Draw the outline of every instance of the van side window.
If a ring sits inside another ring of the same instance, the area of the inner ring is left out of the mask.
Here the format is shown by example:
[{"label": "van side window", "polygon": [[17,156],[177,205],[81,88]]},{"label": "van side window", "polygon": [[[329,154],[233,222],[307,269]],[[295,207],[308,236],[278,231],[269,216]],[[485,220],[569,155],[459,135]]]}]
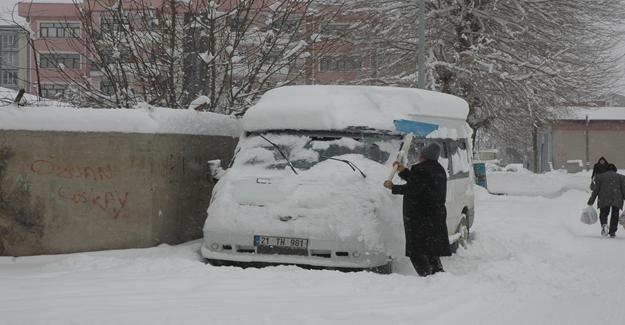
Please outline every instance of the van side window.
[{"label": "van side window", "polygon": [[424,144],[423,144],[422,140],[416,139],[415,138],[412,142],[410,147],[407,153],[406,161],[409,167],[410,166],[417,163],[418,163],[418,159],[422,148]]},{"label": "van side window", "polygon": [[449,156],[451,164],[451,169],[450,178],[454,179],[457,178],[462,178],[469,177],[469,171],[470,167],[469,163],[467,147],[464,139],[459,140],[455,140],[448,143],[449,147]]},{"label": "van side window", "polygon": [[449,148],[448,143],[443,142],[441,141],[437,141],[437,143],[441,146],[441,150],[438,162],[445,170],[448,178],[451,174],[451,161],[448,159],[449,155]]}]

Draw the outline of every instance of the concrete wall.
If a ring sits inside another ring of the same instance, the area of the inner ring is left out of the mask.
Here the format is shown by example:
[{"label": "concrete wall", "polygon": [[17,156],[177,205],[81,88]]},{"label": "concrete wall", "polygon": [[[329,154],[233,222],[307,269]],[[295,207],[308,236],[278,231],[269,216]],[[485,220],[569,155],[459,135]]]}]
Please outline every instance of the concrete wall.
[{"label": "concrete wall", "polygon": [[[609,162],[613,163],[620,169],[625,169],[625,129],[614,128],[610,129],[593,129],[591,128],[589,132],[589,158],[591,167],[601,156],[605,156]],[[585,131],[580,129],[566,128],[553,129],[553,164],[554,168],[558,169],[565,165],[567,160],[581,160],[586,163],[586,142]]]},{"label": "concrete wall", "polygon": [[206,162],[212,159],[221,159],[227,162],[231,157],[237,140],[230,137],[190,135],[102,133],[11,131],[0,130],[0,255],[22,255],[45,254],[151,246],[163,243],[173,244],[200,238],[213,184],[209,177]]}]

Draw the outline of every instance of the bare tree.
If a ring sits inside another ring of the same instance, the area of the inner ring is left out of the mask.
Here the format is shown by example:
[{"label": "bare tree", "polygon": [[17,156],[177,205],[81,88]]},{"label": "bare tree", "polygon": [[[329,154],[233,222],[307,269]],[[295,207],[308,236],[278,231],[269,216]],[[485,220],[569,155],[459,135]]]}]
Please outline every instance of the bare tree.
[{"label": "bare tree", "polygon": [[[601,96],[612,87],[620,71],[617,67],[620,61],[611,51],[623,33],[618,28],[625,7],[622,0],[600,0],[596,1],[568,0],[535,1],[530,0],[427,0],[427,61],[429,76],[429,88],[456,95],[466,99],[470,105],[469,123],[476,132],[484,130],[510,142],[531,143],[531,131],[550,118],[559,104]],[[373,23],[363,27],[370,31],[363,40],[377,49],[380,59],[378,83],[397,85],[415,85],[416,66],[418,2],[410,0],[373,0],[356,2],[352,10],[368,11],[378,19],[368,19]]]},{"label": "bare tree", "polygon": [[[258,0],[254,1],[232,0],[212,1],[204,0],[192,1],[166,0],[155,6],[152,0],[91,0],[76,4],[81,27],[72,38],[73,48],[83,56],[89,67],[88,74],[78,75],[57,62],[65,81],[80,90],[81,98],[91,105],[111,107],[130,107],[141,100],[151,104],[176,108],[185,107],[198,96],[205,96],[207,110],[229,113],[242,111],[268,89],[284,84],[305,82],[308,67],[305,63],[318,36],[311,32],[318,19],[332,19],[342,7],[334,5],[317,5],[314,0]],[[51,54],[57,52],[52,43],[45,43],[50,45],[47,51]]]}]

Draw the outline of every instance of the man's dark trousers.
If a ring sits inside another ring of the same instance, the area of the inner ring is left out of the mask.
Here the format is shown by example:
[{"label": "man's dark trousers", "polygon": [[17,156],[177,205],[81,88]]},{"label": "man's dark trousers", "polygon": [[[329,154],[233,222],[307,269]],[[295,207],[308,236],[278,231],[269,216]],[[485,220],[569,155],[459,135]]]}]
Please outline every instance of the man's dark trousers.
[{"label": "man's dark trousers", "polygon": [[604,225],[608,223],[607,219],[609,214],[611,209],[611,215],[609,227],[609,234],[614,236],[616,232],[618,227],[619,213],[620,212],[618,207],[612,206],[613,207],[608,207],[600,208],[600,221],[602,225]]},{"label": "man's dark trousers", "polygon": [[420,276],[426,276],[434,274],[440,272],[444,272],[442,264],[440,260],[440,257],[436,256],[420,255],[409,257],[415,269]]}]

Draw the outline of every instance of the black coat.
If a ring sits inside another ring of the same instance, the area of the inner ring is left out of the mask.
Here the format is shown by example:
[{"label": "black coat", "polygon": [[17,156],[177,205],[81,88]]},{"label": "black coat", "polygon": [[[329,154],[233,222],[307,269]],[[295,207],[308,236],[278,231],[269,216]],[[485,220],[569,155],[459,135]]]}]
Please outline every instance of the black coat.
[{"label": "black coat", "polygon": [[410,257],[421,255],[438,256],[450,256],[451,252],[446,221],[446,209],[445,205],[447,178],[444,168],[436,161],[427,160],[401,172],[399,176],[408,182],[403,185],[394,185],[391,193],[404,195],[403,202],[403,211],[406,241],[406,255]]},{"label": "black coat", "polygon": [[[596,176],[597,176],[608,171],[608,168],[609,164],[605,158],[601,157],[597,163],[595,163],[593,167],[593,171],[591,177],[591,182],[590,187],[591,191],[594,191],[595,187],[595,182]],[[600,161],[603,160],[606,162],[604,164],[600,164],[599,161]]]},{"label": "black coat", "polygon": [[600,162],[595,163],[593,167],[593,170],[591,178],[594,179],[597,175],[605,172],[608,170],[608,166],[609,164],[605,158],[603,157],[602,156],[599,160],[599,161],[603,159],[606,162],[603,164],[598,163]]},{"label": "black coat", "polygon": [[607,171],[596,176],[595,179],[592,195],[588,201],[588,205],[593,205],[598,196],[598,208],[614,207],[623,208],[623,202],[625,198],[625,176],[619,174],[613,171]]}]

